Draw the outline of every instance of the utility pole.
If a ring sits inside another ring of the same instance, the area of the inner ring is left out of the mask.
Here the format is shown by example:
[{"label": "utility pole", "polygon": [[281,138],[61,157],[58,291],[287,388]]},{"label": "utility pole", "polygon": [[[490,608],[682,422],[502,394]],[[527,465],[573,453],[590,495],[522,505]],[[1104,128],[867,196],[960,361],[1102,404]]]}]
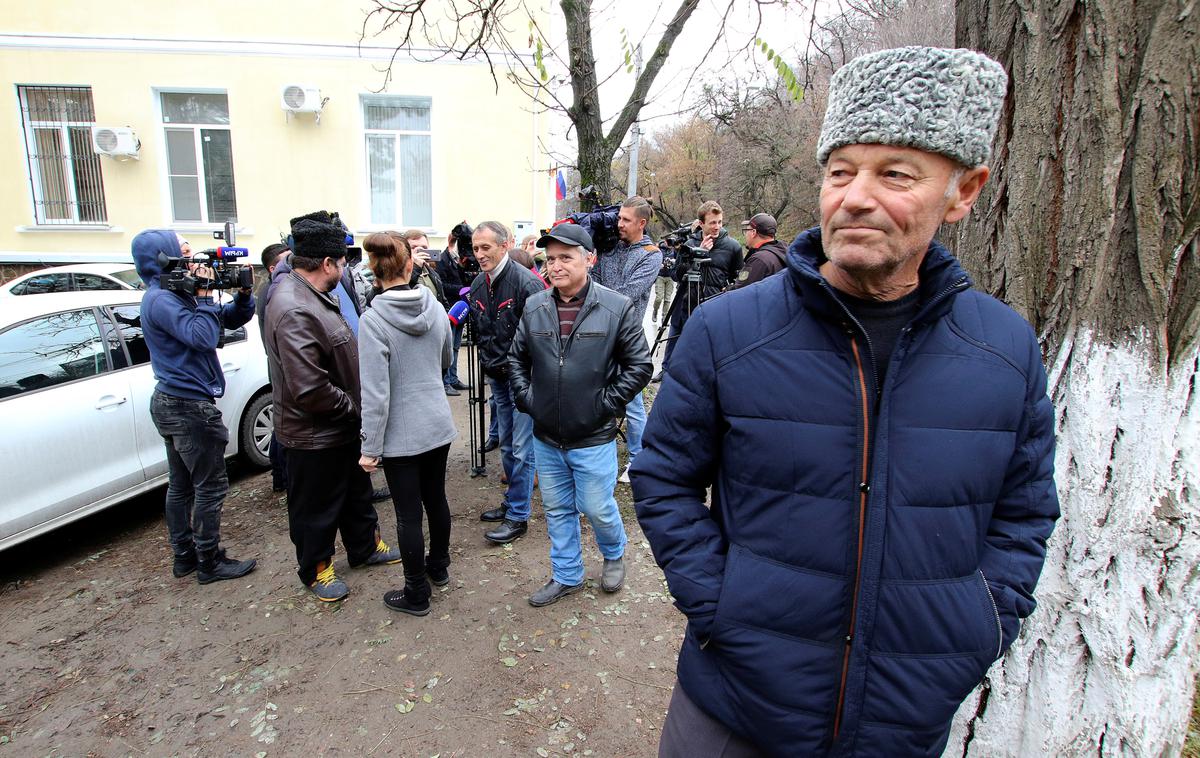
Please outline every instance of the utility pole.
[{"label": "utility pole", "polygon": [[[632,143],[630,153],[629,173],[627,185],[627,195],[632,196],[637,194],[638,165],[640,140],[640,121],[634,120],[631,130]],[[635,81],[640,77],[642,70],[642,51],[640,43],[635,49]]]}]

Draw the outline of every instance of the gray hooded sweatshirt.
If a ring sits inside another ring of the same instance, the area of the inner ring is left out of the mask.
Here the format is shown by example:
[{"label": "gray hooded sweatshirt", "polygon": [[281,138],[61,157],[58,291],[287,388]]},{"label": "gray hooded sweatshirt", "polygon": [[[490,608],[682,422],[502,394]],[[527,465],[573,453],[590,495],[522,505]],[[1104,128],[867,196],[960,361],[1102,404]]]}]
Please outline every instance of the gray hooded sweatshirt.
[{"label": "gray hooded sweatshirt", "polygon": [[450,326],[445,309],[425,287],[410,290],[388,290],[375,297],[371,308],[363,313],[359,330],[359,351],[362,409],[362,454],[369,457],[393,457],[412,456],[449,444],[457,435],[442,380],[445,371],[450,365],[452,347]]}]

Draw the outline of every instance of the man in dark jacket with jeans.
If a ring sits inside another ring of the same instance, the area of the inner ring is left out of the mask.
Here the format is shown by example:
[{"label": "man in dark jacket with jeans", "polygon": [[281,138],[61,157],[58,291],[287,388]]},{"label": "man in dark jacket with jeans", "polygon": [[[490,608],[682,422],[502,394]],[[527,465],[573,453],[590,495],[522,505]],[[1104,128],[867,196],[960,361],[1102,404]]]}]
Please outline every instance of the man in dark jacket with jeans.
[{"label": "man in dark jacket with jeans", "polygon": [[180,578],[196,571],[200,584],[241,577],[255,569],[255,560],[238,561],[228,558],[219,546],[221,509],[229,485],[224,461],[229,434],[215,401],[224,394],[225,380],[216,351],[225,330],[243,326],[254,315],[254,300],[248,290],[239,290],[232,302],[220,307],[216,290],[211,289],[212,270],[204,266],[188,266],[197,288],[192,292],[163,290],[160,285],[161,257],[178,258],[182,253],[180,237],[170,230],[146,230],[136,236],[131,246],[135,265],[147,289],[141,304],[140,319],[157,384],[151,400],[151,416],[166,446],[169,479],[165,504],[165,519],[174,556],[173,575]]},{"label": "man in dark jacket with jeans", "polygon": [[357,341],[340,305],[330,296],[346,269],[345,231],[334,225],[329,214],[323,211],[292,219],[291,271],[277,281],[267,308],[266,340],[272,383],[275,432],[287,451],[289,532],[297,553],[299,579],[324,603],[343,599],[350,591],[333,568],[334,540],[340,530],[350,567],[398,563],[401,555],[381,540],[369,476],[360,466],[361,409]]},{"label": "man in dark jacket with jeans", "polygon": [[640,315],[630,299],[588,279],[588,267],[595,259],[591,237],[581,227],[563,222],[537,241],[547,252],[547,271],[554,289],[530,296],[510,350],[511,383],[516,406],[533,417],[535,457],[551,546],[552,578],[528,599],[533,606],[545,606],[583,588],[584,572],[580,541],[579,513],[588,517],[604,560],[600,589],[613,593],[622,587],[625,573],[623,558],[626,536],[613,492],[617,477],[616,418],[649,381],[652,366]]},{"label": "man in dark jacket with jeans", "polygon": [[957,707],[1010,645],[1035,605],[1033,594],[1059,508],[1053,480],[1054,420],[1036,335],[1009,307],[976,290],[954,256],[932,239],[939,226],[967,216],[990,172],[985,165],[1005,95],[1007,78],[1000,64],[973,51],[905,47],[859,57],[833,75],[817,157],[824,169],[820,200],[821,225],[798,236],[789,249],[787,273],[722,296],[698,309],[690,319],[659,395],[631,476],[639,521],[688,625],[678,661],[678,682],[662,732],[659,755],[674,756],[748,755],[813,756],[940,756]]},{"label": "man in dark jacket with jeans", "polygon": [[485,538],[494,544],[508,544],[526,533],[533,483],[532,420],[515,406],[509,382],[509,349],[528,298],[546,288],[532,272],[509,258],[508,251],[514,242],[510,231],[498,221],[484,221],[477,226],[472,237],[473,251],[481,270],[472,283],[469,298],[479,358],[495,401],[502,464],[508,483],[502,504],[479,515],[482,521],[501,523],[484,533]]}]

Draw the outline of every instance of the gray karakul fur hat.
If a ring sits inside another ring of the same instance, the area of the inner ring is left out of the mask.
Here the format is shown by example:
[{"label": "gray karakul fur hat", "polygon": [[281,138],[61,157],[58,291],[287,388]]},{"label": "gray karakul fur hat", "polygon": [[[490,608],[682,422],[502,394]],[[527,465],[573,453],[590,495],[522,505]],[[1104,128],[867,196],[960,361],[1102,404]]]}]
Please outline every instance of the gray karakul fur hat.
[{"label": "gray karakul fur hat", "polygon": [[828,103],[817,149],[817,160],[824,166],[833,150],[848,144],[881,144],[911,147],[946,156],[972,168],[987,162],[1007,87],[1007,75],[998,62],[972,50],[923,47],[903,47],[862,55],[840,68],[831,79]]}]

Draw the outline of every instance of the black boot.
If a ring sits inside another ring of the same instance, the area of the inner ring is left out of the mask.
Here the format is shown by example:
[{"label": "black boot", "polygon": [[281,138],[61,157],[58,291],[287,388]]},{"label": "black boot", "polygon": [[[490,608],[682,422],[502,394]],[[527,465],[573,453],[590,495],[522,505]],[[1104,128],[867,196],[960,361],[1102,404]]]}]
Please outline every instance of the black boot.
[{"label": "black boot", "polygon": [[199,584],[207,584],[223,580],[235,579],[246,575],[256,568],[256,560],[252,559],[243,561],[234,560],[227,557],[224,549],[219,549],[206,555],[202,553],[199,557],[197,575]]},{"label": "black boot", "polygon": [[416,616],[424,616],[430,613],[430,586],[424,573],[417,576],[405,576],[405,585],[403,590],[394,590],[385,594],[384,599],[385,605],[394,610]]},{"label": "black boot", "polygon": [[194,546],[190,549],[183,552],[174,552],[174,560],[172,572],[174,577],[179,578],[185,577],[195,571],[198,565],[198,560]]},{"label": "black boot", "polygon": [[450,560],[448,556],[438,559],[429,556],[425,557],[425,565],[426,573],[431,583],[437,586],[446,586],[449,582],[449,578],[448,567]]}]

